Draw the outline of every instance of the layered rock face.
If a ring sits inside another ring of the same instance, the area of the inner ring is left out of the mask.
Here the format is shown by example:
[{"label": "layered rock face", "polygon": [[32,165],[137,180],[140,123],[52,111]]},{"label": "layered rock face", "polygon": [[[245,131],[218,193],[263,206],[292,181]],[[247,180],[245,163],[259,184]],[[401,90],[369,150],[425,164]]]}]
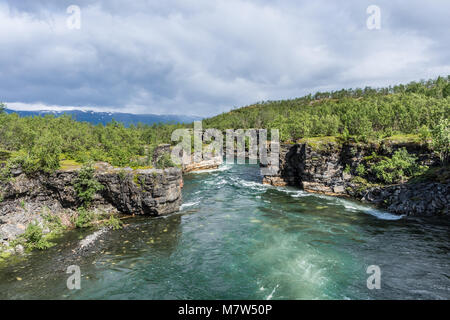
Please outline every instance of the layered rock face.
[{"label": "layered rock face", "polygon": [[[181,168],[135,170],[114,168],[105,169],[96,170],[95,178],[105,187],[94,198],[93,206],[102,205],[113,205],[120,213],[140,215],[162,215],[178,211],[182,201],[181,197],[182,179]],[[68,171],[57,171],[50,175],[41,174],[31,177],[21,174],[2,186],[2,196],[3,200],[0,204],[0,213],[7,211],[8,202],[20,199],[44,203],[57,200],[63,208],[75,208],[80,205],[73,184],[78,175],[78,169]]]},{"label": "layered rock face", "polygon": [[[188,173],[194,171],[217,169],[223,162],[223,158],[221,154],[207,159],[203,159],[200,161],[194,161],[194,156],[191,154],[187,154],[181,153],[180,158],[182,162],[182,169],[183,173]],[[156,163],[164,154],[171,155],[171,146],[168,144],[163,144],[155,148],[153,156],[153,163]]]},{"label": "layered rock face", "polygon": [[[103,185],[103,189],[96,194],[92,204],[93,209],[133,215],[144,215],[155,216],[164,215],[178,211],[182,203],[182,196],[181,192],[183,184],[181,169],[177,168],[137,170],[113,168],[106,164],[98,164],[95,175],[96,179]],[[68,171],[57,171],[51,175],[39,174],[31,177],[19,172],[9,181],[0,185],[0,235],[3,239],[13,238],[13,236],[22,232],[27,224],[33,220],[39,220],[42,212],[46,210],[53,212],[64,212],[74,210],[81,205],[73,185],[78,175],[78,170],[70,170]]]},{"label": "layered rock face", "polygon": [[362,195],[362,200],[376,204],[385,208],[392,213],[400,214],[404,214],[412,216],[432,216],[441,215],[450,216],[450,183],[444,184],[432,182],[428,183],[424,182],[425,183],[407,184],[390,186],[382,188],[380,187],[371,188]]},{"label": "layered rock face", "polygon": [[192,162],[187,164],[183,164],[182,169],[183,167],[183,173],[186,173],[196,171],[207,170],[216,169],[223,163],[223,159],[222,156],[218,156],[211,159],[209,159],[203,160],[199,162]]},{"label": "layered rock face", "polygon": [[361,184],[354,182],[354,177],[351,173],[368,157],[374,152],[379,155],[390,156],[398,149],[405,148],[411,153],[417,156],[419,162],[423,165],[435,165],[440,161],[426,146],[410,143],[376,144],[358,144],[354,143],[340,144],[333,142],[327,142],[317,145],[311,145],[307,143],[295,144],[282,144],[280,150],[280,168],[277,175],[271,176],[265,176],[263,182],[269,184],[277,186],[298,186],[306,191],[338,196],[351,196],[361,200],[377,204],[394,213],[419,216],[434,215],[449,215],[450,196],[449,192],[450,180],[442,183],[430,182],[361,188]]}]

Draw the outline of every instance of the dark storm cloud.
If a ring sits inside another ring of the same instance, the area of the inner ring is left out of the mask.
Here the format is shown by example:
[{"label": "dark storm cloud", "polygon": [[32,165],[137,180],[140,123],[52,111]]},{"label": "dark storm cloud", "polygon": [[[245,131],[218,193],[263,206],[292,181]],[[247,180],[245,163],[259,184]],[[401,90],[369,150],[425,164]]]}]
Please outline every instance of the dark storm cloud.
[{"label": "dark storm cloud", "polygon": [[[82,107],[142,113],[175,113],[209,115],[261,100],[295,97],[317,90],[370,85],[378,86],[450,74],[449,22],[450,2],[445,0],[419,1],[289,1],[210,0],[146,1],[142,0],[128,1],[111,0],[105,1],[8,1],[0,2],[0,99],[20,108],[50,106]],[[366,7],[376,3],[381,9],[382,25],[380,30],[367,30],[366,25]],[[74,4],[81,8],[82,21],[80,30],[71,30],[66,27],[67,7]]]}]

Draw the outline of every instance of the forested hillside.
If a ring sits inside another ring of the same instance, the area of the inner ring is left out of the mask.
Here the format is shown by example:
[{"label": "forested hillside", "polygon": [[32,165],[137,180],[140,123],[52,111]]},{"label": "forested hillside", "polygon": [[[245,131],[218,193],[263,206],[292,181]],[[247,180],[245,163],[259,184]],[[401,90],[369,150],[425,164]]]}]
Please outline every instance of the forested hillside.
[{"label": "forested hillside", "polygon": [[90,161],[106,161],[115,166],[140,166],[151,163],[149,159],[146,163],[142,163],[142,158],[152,152],[152,147],[163,142],[170,141],[172,131],[183,125],[177,124],[160,124],[131,126],[127,128],[121,123],[113,121],[104,126],[100,124],[94,125],[84,122],[78,122],[67,116],[56,117],[49,115],[42,117],[20,117],[16,114],[10,114],[0,113],[0,161],[7,164],[3,171],[7,171],[9,167],[19,165],[28,172],[41,170],[52,171],[65,164],[84,163]]},{"label": "forested hillside", "polygon": [[295,140],[306,137],[345,135],[352,135],[362,138],[377,138],[389,136],[396,134],[413,134],[424,133],[433,128],[443,119],[448,119],[450,112],[450,76],[427,81],[413,82],[406,85],[398,85],[393,87],[376,89],[370,88],[329,92],[320,92],[297,99],[261,102],[204,120],[204,127],[209,127],[221,129],[234,128],[279,128],[282,141]]},{"label": "forested hillside", "polygon": [[[415,134],[424,139],[435,133],[437,150],[447,158],[449,153],[450,76],[433,80],[416,82],[387,88],[375,89],[370,88],[329,92],[322,92],[295,99],[263,102],[235,110],[204,120],[203,127],[220,129],[239,128],[275,128],[280,130],[281,141],[293,141],[307,137],[327,136],[354,137],[359,140],[376,139],[402,134]],[[169,143],[172,132],[177,128],[192,127],[192,124],[156,124],[151,126],[139,124],[128,128],[121,123],[113,121],[106,125],[77,122],[67,115],[59,117],[48,115],[41,117],[21,117],[16,114],[6,114],[4,110],[6,106],[2,104],[0,108],[0,160],[4,176],[11,167],[19,165],[29,172],[40,170],[53,171],[66,163],[84,163],[90,161],[105,161],[117,166],[135,166],[150,165],[148,156],[154,146],[161,143]],[[147,163],[142,163],[143,158],[147,158]]]}]

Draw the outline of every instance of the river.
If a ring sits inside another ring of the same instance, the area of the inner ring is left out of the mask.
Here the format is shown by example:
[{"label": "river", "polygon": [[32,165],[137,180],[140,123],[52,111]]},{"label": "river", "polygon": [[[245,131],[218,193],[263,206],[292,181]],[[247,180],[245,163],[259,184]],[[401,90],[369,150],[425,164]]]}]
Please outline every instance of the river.
[{"label": "river", "polygon": [[[450,224],[447,219],[422,220],[396,216],[350,200],[312,194],[293,188],[262,185],[258,165],[224,165],[217,170],[189,174],[184,177],[183,205],[179,213],[159,218],[138,218],[126,219],[126,226],[121,230],[108,232],[97,241],[92,252],[76,257],[73,252],[80,240],[93,231],[87,230],[73,230],[64,235],[54,247],[42,252],[34,252],[0,267],[0,299],[269,299],[450,299],[450,249],[449,236]],[[67,290],[66,281],[69,276],[65,271],[68,265],[79,265],[81,272],[81,290]],[[367,286],[367,268],[371,265],[379,266],[381,273],[381,289],[369,290]]]}]

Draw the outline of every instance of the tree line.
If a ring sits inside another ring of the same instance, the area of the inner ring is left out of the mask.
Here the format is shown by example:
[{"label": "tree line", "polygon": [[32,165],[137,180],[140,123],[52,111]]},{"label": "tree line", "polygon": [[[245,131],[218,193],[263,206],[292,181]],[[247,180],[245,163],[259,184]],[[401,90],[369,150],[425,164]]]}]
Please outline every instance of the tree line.
[{"label": "tree line", "polygon": [[140,124],[136,126],[125,127],[122,123],[113,121],[105,125],[95,125],[85,122],[77,122],[68,115],[57,117],[51,115],[28,117],[19,117],[16,113],[8,114],[1,112],[0,117],[0,160],[10,166],[19,165],[29,172],[42,170],[51,171],[59,168],[62,160],[72,160],[78,163],[86,163],[92,161],[104,161],[118,167],[151,165],[151,156],[154,146],[170,141],[173,130],[183,126],[179,124],[162,124],[146,125]]},{"label": "tree line", "polygon": [[[261,102],[225,113],[203,120],[203,128],[230,129],[272,128],[280,130],[281,141],[296,141],[301,138],[323,136],[354,136],[360,139],[380,138],[398,134],[420,134],[425,137],[438,129],[436,136],[440,137],[440,148],[444,150],[444,157],[448,158],[449,146],[450,82],[450,76],[426,81],[412,82],[408,84],[376,89],[371,88],[342,90],[331,92],[321,92],[295,99]],[[154,147],[162,143],[171,143],[171,134],[176,128],[192,128],[193,124],[163,124],[145,125],[141,124],[126,127],[121,123],[113,121],[105,125],[95,125],[84,122],[78,122],[67,115],[56,117],[52,115],[29,117],[20,117],[16,114],[4,114],[5,105],[0,103],[0,159],[4,172],[9,166],[20,165],[29,172],[41,170],[51,171],[60,167],[61,160],[66,159],[82,163],[93,161],[104,161],[118,167],[150,165],[151,154]]]},{"label": "tree line", "polygon": [[432,129],[443,119],[447,119],[450,113],[450,76],[427,81],[413,82],[406,85],[399,85],[392,87],[376,89],[371,88],[343,90],[332,92],[321,92],[296,99],[261,102],[235,110],[204,120],[204,127],[224,130],[228,128],[275,128],[280,130],[280,136],[282,141],[294,141],[307,137],[346,135],[356,136],[362,139],[386,137],[396,134],[413,134]]}]

